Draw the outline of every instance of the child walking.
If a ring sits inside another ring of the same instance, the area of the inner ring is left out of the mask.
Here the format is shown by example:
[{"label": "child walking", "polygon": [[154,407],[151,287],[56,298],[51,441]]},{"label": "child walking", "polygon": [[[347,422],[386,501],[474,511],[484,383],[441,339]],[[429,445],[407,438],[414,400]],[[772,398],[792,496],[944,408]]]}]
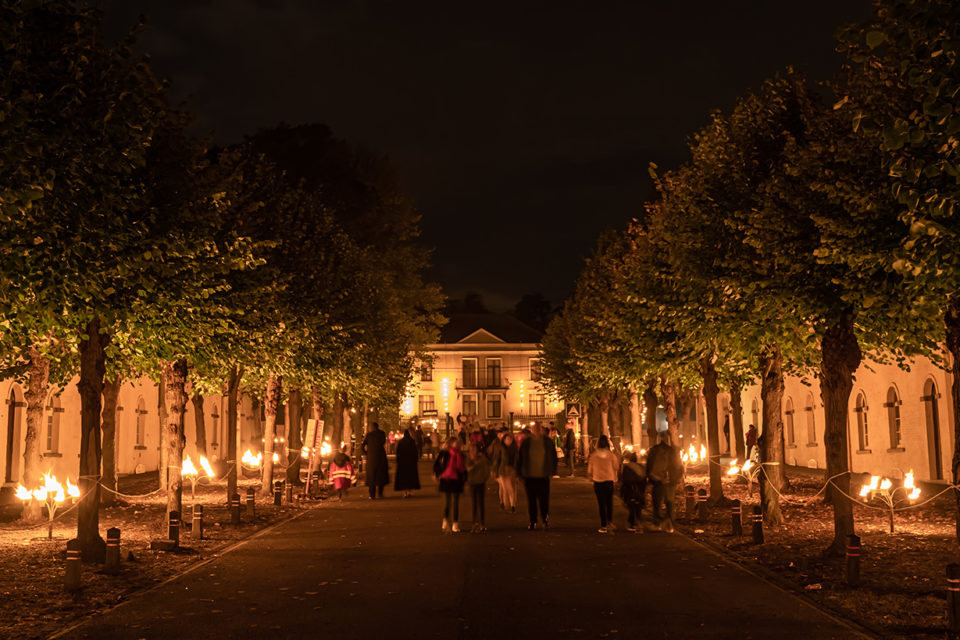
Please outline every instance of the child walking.
[{"label": "child walking", "polygon": [[486,483],[490,474],[490,464],[480,445],[476,443],[472,443],[469,448],[466,464],[467,474],[467,479],[471,492],[473,516],[473,533],[481,533],[486,531],[485,522],[485,497]]},{"label": "child walking", "polygon": [[434,464],[434,474],[438,481],[440,491],[445,494],[445,505],[442,525],[443,531],[456,533],[460,531],[458,522],[459,516],[459,499],[463,489],[466,476],[466,471],[459,438],[451,437],[446,442],[444,448],[440,451]]},{"label": "child walking", "polygon": [[345,445],[342,450],[335,455],[328,468],[328,480],[332,483],[338,494],[338,500],[342,501],[352,483],[354,470],[350,458],[346,453]]},{"label": "child walking", "polygon": [[645,467],[638,463],[638,457],[636,452],[630,452],[622,471],[621,482],[621,497],[628,510],[629,531],[634,532],[642,531],[641,514],[645,503],[646,472]]}]

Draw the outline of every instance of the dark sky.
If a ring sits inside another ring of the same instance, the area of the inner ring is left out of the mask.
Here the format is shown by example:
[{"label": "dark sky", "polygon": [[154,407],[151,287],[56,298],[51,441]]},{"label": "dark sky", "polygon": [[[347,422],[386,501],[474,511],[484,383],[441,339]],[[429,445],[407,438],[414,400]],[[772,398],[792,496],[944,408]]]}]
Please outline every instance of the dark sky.
[{"label": "dark sky", "polygon": [[225,143],[282,121],[292,124],[323,122],[341,137],[389,154],[422,213],[423,240],[435,248],[433,276],[452,297],[473,289],[482,293],[491,307],[509,307],[525,292],[540,291],[557,302],[570,292],[583,259],[604,227],[620,227],[637,214],[650,191],[647,164],[673,167],[684,159],[686,138],[705,122],[710,110],[730,107],[737,97],[788,64],[797,66],[815,79],[826,79],[837,68],[832,39],[837,26],[868,16],[869,0],[738,1],[638,0],[619,2],[530,2],[254,0],[112,0],[106,15],[114,33],[144,13],[149,23],[142,42],[160,75],[171,79],[174,98],[185,100],[197,117],[197,129]]}]

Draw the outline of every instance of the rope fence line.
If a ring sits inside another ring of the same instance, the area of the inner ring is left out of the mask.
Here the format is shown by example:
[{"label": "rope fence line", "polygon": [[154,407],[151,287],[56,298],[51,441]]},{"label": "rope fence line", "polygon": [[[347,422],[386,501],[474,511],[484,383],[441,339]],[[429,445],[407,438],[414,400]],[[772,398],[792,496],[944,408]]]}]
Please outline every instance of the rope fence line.
[{"label": "rope fence line", "polygon": [[[805,500],[815,499],[822,494],[831,486],[839,493],[858,506],[887,513],[892,510],[896,512],[919,508],[928,504],[950,491],[960,490],[960,484],[951,484],[936,494],[918,503],[894,507],[880,507],[872,505],[856,496],[852,496],[837,485],[834,480],[842,476],[854,473],[850,469],[836,474],[827,479],[824,484],[817,492],[810,496],[804,496]],[[767,484],[784,502],[797,502],[798,498],[785,495],[771,482],[768,474],[764,467],[780,465],[780,461],[757,462],[758,474],[758,484],[760,474],[767,476]],[[723,469],[730,469],[712,460],[708,460],[709,464],[715,465]],[[735,475],[743,476],[742,472]]]},{"label": "rope fence line", "polygon": [[41,528],[45,528],[57,522],[79,506],[81,500],[77,499],[74,503],[62,511],[59,508],[57,514],[52,520],[48,518],[48,519],[40,523],[18,527],[4,527],[0,528],[0,533],[18,531],[27,531]]}]

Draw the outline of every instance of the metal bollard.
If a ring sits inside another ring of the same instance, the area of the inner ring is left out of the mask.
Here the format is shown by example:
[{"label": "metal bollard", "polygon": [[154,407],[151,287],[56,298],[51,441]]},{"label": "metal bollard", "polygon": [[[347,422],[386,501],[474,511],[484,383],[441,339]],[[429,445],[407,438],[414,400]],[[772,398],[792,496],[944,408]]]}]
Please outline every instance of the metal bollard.
[{"label": "metal bollard", "polygon": [[240,503],[241,505],[240,496],[238,493],[234,493],[230,500],[230,504],[231,520],[232,524],[237,525],[241,524]]},{"label": "metal bollard", "polygon": [[293,484],[288,482],[285,486],[285,501],[288,505],[293,503]]},{"label": "metal bollard", "polygon": [[64,586],[67,591],[76,591],[80,589],[81,585],[81,547],[78,539],[72,539],[67,542],[66,551],[65,576],[65,581]]},{"label": "metal bollard", "polygon": [[740,500],[736,499],[732,501],[731,512],[732,535],[737,536],[743,536],[742,521],[742,506]]},{"label": "metal bollard", "polygon": [[952,563],[946,566],[947,580],[948,636],[949,640],[956,640],[960,639],[960,564]]},{"label": "metal bollard", "polygon": [[120,558],[120,542],[121,534],[120,529],[115,527],[107,530],[105,563],[104,572],[111,574],[115,574],[119,572]]},{"label": "metal bollard", "polygon": [[255,517],[255,488],[248,488],[246,491],[246,513],[251,519]]},{"label": "metal bollard", "polygon": [[177,511],[172,511],[169,513],[168,530],[168,539],[174,542],[175,546],[179,544],[180,532],[180,513]]},{"label": "metal bollard", "polygon": [[685,490],[685,496],[686,500],[685,505],[685,517],[689,520],[693,518],[695,506],[695,488],[691,485],[686,485]]},{"label": "metal bollard", "polygon": [[283,488],[283,483],[280,481],[276,481],[274,484],[274,489],[273,493],[274,503],[275,506],[279,506],[282,504]]},{"label": "metal bollard", "polygon": [[193,510],[191,533],[191,537],[197,540],[201,540],[203,537],[203,505],[194,505]]},{"label": "metal bollard", "polygon": [[697,521],[701,523],[706,522],[708,517],[707,491],[704,489],[697,490],[696,503]]},{"label": "metal bollard", "polygon": [[752,516],[752,532],[753,542],[757,544],[761,544],[764,542],[762,506],[754,506]]},{"label": "metal bollard", "polygon": [[856,535],[850,534],[847,539],[845,580],[848,586],[858,586],[860,581],[860,563],[861,547],[860,538]]}]

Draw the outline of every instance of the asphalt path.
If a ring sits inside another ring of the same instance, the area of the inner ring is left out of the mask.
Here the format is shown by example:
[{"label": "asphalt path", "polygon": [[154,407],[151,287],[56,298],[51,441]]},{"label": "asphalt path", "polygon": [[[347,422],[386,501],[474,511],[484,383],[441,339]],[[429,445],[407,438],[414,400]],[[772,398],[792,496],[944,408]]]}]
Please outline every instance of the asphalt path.
[{"label": "asphalt path", "polygon": [[[422,466],[423,489],[407,500],[389,490],[383,500],[369,501],[364,487],[355,488],[343,502],[329,501],[238,546],[214,560],[84,623],[65,635],[70,638],[337,638],[436,638],[495,639],[576,638],[847,639],[860,637],[856,632],[798,598],[775,587],[678,534],[625,532],[625,511],[615,504],[616,533],[598,534],[597,510],[591,484],[583,478],[566,478],[552,481],[550,529],[528,532],[524,513],[508,514],[498,510],[495,482],[487,484],[488,532],[445,534],[441,531],[442,501]],[[460,521],[469,529],[470,500],[463,496]]]}]

